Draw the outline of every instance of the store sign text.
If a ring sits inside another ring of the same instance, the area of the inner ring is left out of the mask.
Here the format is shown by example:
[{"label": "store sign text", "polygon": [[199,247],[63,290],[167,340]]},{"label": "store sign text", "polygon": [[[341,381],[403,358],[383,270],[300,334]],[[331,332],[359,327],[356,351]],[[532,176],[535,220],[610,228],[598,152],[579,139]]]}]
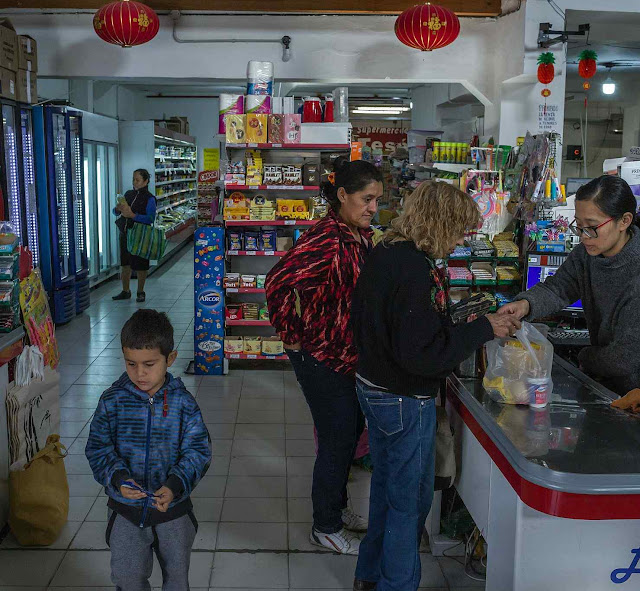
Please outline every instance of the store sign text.
[{"label": "store sign text", "polygon": [[615,584],[621,584],[626,582],[634,574],[640,574],[640,568],[638,568],[638,564],[640,561],[640,548],[630,550],[634,556],[629,567],[616,569],[611,574],[611,581]]},{"label": "store sign text", "polygon": [[538,132],[559,131],[558,122],[559,105],[543,105],[539,105],[538,120]]},{"label": "store sign text", "polygon": [[392,151],[399,147],[407,147],[407,134],[405,129],[394,127],[360,126],[353,126],[353,133],[354,141],[358,141],[362,143],[363,147],[369,147],[374,150]]}]

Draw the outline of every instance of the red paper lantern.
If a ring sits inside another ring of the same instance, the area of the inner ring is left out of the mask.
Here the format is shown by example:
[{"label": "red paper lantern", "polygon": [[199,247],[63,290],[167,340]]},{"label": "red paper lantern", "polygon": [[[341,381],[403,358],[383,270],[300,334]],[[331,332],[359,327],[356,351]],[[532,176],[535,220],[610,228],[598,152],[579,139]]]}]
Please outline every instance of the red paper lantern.
[{"label": "red paper lantern", "polygon": [[579,56],[579,75],[585,79],[589,79],[595,75],[597,68],[597,59],[598,57],[596,52],[591,50],[583,50]]},{"label": "red paper lantern", "polygon": [[134,0],[117,0],[104,6],[96,12],[93,22],[94,28],[98,36],[106,42],[119,45],[124,48],[143,44],[153,39],[159,30],[159,18],[152,8]]},{"label": "red paper lantern", "polygon": [[395,34],[401,42],[410,47],[424,51],[430,51],[441,48],[450,44],[458,37],[460,30],[460,21],[454,12],[441,6],[428,3],[427,4],[415,6],[404,11],[397,19],[395,25]]},{"label": "red paper lantern", "polygon": [[555,58],[554,54],[550,52],[546,52],[541,54],[538,59],[538,67],[537,76],[539,81],[543,84],[548,84],[552,82],[555,76],[555,70],[554,66],[555,62]]}]

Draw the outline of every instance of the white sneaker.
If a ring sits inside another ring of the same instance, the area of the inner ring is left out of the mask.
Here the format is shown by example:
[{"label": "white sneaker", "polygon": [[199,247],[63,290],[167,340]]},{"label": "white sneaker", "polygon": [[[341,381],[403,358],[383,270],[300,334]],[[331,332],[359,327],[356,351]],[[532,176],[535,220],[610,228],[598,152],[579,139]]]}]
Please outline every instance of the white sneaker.
[{"label": "white sneaker", "polygon": [[365,518],[356,514],[348,507],[342,510],[342,519],[344,528],[350,531],[358,533],[363,533],[367,531],[368,527],[368,520]]},{"label": "white sneaker", "polygon": [[318,531],[312,528],[310,539],[311,543],[331,550],[340,554],[351,555],[359,555],[360,539],[356,536],[344,529],[334,534],[326,534]]}]

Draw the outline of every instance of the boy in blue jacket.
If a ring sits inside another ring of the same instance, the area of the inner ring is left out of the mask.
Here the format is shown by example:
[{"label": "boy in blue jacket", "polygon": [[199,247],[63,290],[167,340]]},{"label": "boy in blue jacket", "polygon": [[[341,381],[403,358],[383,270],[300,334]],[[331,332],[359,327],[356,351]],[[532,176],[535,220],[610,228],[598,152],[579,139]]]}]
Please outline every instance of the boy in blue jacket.
[{"label": "boy in blue jacket", "polygon": [[166,371],[175,361],[177,353],[174,349],[173,328],[166,314],[147,309],[136,311],[124,326],[120,337],[127,370],[101,397],[92,422],[85,452],[96,480],[105,487],[109,499],[107,505],[111,511],[107,527],[106,538],[111,550],[112,580],[119,591],[146,591],[151,589],[149,582],[153,566],[153,550],[157,556],[163,572],[163,591],[184,591],[189,589],[188,578],[191,548],[198,528],[189,495],[207,471],[212,457],[211,441],[197,403],[179,378],[174,378]]}]

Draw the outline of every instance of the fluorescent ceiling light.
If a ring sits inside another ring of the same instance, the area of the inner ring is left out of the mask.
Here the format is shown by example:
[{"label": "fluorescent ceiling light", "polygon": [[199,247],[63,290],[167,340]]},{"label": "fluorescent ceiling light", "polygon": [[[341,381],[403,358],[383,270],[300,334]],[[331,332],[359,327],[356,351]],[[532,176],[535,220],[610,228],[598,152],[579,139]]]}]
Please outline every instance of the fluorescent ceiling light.
[{"label": "fluorescent ceiling light", "polygon": [[606,95],[612,95],[615,93],[616,89],[616,85],[615,83],[610,76],[609,76],[602,85],[602,92]]},{"label": "fluorescent ceiling light", "polygon": [[355,107],[354,111],[367,111],[371,112],[382,111],[387,111],[391,110],[401,112],[405,112],[410,110],[410,107],[406,106],[386,105],[363,105]]}]

